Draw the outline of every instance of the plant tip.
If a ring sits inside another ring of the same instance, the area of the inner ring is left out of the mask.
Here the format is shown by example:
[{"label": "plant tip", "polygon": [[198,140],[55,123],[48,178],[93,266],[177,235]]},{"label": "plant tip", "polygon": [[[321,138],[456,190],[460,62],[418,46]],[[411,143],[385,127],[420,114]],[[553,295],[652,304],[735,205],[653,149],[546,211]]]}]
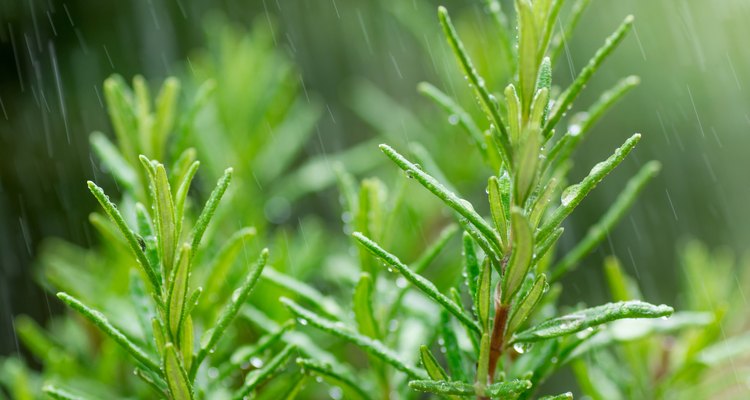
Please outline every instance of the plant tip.
[{"label": "plant tip", "polygon": [[627,83],[626,84],[634,86],[634,85],[638,85],[641,83],[641,79],[639,76],[635,75],[628,76],[625,81]]}]

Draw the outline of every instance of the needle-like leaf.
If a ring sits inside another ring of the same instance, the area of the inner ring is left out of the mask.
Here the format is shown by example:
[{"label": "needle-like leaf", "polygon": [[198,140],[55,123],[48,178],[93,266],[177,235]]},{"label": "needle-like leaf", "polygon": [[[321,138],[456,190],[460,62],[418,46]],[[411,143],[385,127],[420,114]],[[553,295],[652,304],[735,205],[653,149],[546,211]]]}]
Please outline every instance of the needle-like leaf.
[{"label": "needle-like leaf", "polygon": [[530,225],[528,220],[520,208],[513,208],[511,211],[511,226],[513,233],[513,248],[511,256],[502,278],[502,293],[501,293],[503,304],[509,304],[509,301],[520,287],[531,265],[534,248],[534,240]]},{"label": "needle-like leaf", "polygon": [[483,133],[471,116],[457,103],[451,97],[444,93],[434,86],[426,82],[422,82],[418,84],[418,91],[432,100],[442,108],[449,114],[449,122],[453,123],[454,118],[458,125],[462,127],[473,141],[484,158],[487,159],[487,151],[483,137]]},{"label": "needle-like leaf", "polygon": [[133,232],[129,227],[115,205],[109,199],[102,189],[93,182],[89,181],[87,183],[90,191],[98,201],[112,221],[113,221],[125,238],[136,257],[139,264],[148,278],[154,293],[159,293],[161,289],[161,280],[156,273],[153,267],[149,262],[138,240]]},{"label": "needle-like leaf", "polygon": [[357,240],[374,255],[399,272],[410,282],[421,291],[449,311],[460,321],[469,328],[473,330],[477,333],[481,331],[477,323],[469,316],[457,305],[451,300],[437,289],[433,283],[423,277],[412,272],[410,268],[404,264],[395,256],[387,252],[374,242],[359,232],[355,232],[352,236]]},{"label": "needle-like leaf", "polygon": [[588,81],[598,69],[604,61],[613,51],[622,40],[632,27],[634,19],[632,15],[627,17],[617,30],[607,39],[603,47],[598,50],[594,56],[579,74],[573,83],[560,96],[550,114],[549,119],[543,130],[544,137],[547,137],[553,128],[560,120],[583,89]]},{"label": "needle-like leaf", "polygon": [[236,400],[240,400],[245,398],[250,395],[257,386],[271,377],[278,372],[278,371],[291,356],[294,351],[296,351],[296,347],[292,345],[287,345],[284,349],[271,360],[261,368],[248,373],[241,389],[232,397]]},{"label": "needle-like leaf", "polygon": [[201,346],[191,367],[190,374],[191,379],[194,377],[199,365],[207,355],[214,347],[236,316],[257,282],[265,266],[268,259],[268,249],[263,249],[258,260],[250,267],[243,283],[233,294],[228,305],[226,305],[213,328],[204,333],[201,342]]},{"label": "needle-like leaf", "polygon": [[592,168],[587,177],[583,179],[580,183],[570,186],[563,191],[561,198],[561,204],[553,213],[547,221],[537,233],[537,240],[542,241],[548,237],[559,225],[577,206],[589,192],[595,188],[599,182],[624,160],[626,156],[630,153],[641,138],[641,134],[634,134],[606,160],[597,164]]},{"label": "needle-like leaf", "polygon": [[176,400],[189,400],[193,399],[193,390],[181,359],[176,349],[172,343],[167,343],[165,346],[164,358],[163,362],[164,368],[164,373],[168,386],[169,391],[171,395],[170,398]]},{"label": "needle-like leaf", "polygon": [[373,282],[371,276],[366,273],[362,273],[358,282],[355,288],[353,299],[353,307],[355,319],[360,333],[372,338],[379,338],[380,335],[376,319],[375,319],[372,301]]},{"label": "needle-like leaf", "polygon": [[580,311],[560,317],[550,319],[513,336],[510,343],[527,342],[533,342],[567,335],[581,331],[585,329],[620,319],[631,318],[651,318],[668,317],[673,313],[673,309],[665,305],[655,305],[639,301],[625,301],[627,302],[610,303]]},{"label": "needle-like leaf", "polygon": [[342,386],[348,393],[352,393],[362,400],[369,400],[373,398],[362,388],[361,383],[355,382],[355,379],[342,372],[336,370],[330,365],[324,364],[312,359],[297,358],[296,362],[305,373],[310,373],[318,375],[333,382],[334,384]]},{"label": "needle-like leaf", "polygon": [[231,181],[233,170],[232,168],[228,168],[224,172],[223,176],[219,179],[215,188],[212,192],[203,209],[193,229],[191,247],[193,251],[197,251],[198,247],[210,221],[213,216],[220,201],[227,189]]},{"label": "needle-like leaf", "polygon": [[529,291],[519,302],[512,313],[506,331],[506,337],[508,337],[517,330],[521,325],[531,314],[538,303],[547,287],[547,282],[544,274],[540,274]]},{"label": "needle-like leaf", "polygon": [[467,53],[451,21],[447,11],[444,7],[440,6],[438,10],[439,19],[446,37],[462,69],[469,80],[474,91],[490,121],[499,131],[498,139],[501,145],[499,149],[502,156],[506,163],[510,162],[512,153],[508,133],[504,121],[503,121],[495,98],[486,87],[484,80],[478,73]]},{"label": "needle-like leaf", "polygon": [[141,349],[117,328],[113,326],[101,312],[91,309],[75,298],[66,293],[60,292],[57,297],[84,317],[99,328],[99,329],[127,351],[139,362],[152,371],[160,371],[158,364],[149,357],[145,351]]},{"label": "needle-like leaf", "polygon": [[440,199],[447,205],[469,221],[473,225],[482,233],[490,244],[499,252],[498,239],[492,228],[473,208],[469,202],[460,198],[454,193],[448,190],[439,182],[434,178],[423,171],[417,166],[409,161],[390,147],[386,145],[380,145],[381,150],[404,171],[411,177],[415,178],[420,184]]},{"label": "needle-like leaf", "polygon": [[421,379],[426,377],[424,371],[407,365],[399,356],[389,349],[381,342],[355,332],[345,327],[344,323],[338,323],[324,318],[300,306],[291,300],[286,298],[281,298],[281,302],[285,304],[294,315],[304,323],[309,324],[323,331],[353,343],[360,347],[365,351],[391,365],[398,370],[404,372],[411,378]]}]

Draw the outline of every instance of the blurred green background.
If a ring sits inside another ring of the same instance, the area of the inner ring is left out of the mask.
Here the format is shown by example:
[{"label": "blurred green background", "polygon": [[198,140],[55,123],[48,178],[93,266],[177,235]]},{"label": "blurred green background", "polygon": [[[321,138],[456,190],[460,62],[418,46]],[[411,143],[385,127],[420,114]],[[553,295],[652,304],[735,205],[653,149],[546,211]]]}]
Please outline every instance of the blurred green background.
[{"label": "blurred green background", "polygon": [[[44,238],[55,236],[88,246],[92,240],[87,216],[96,206],[83,184],[88,179],[108,181],[89,152],[88,135],[93,130],[111,131],[102,102],[101,82],[116,72],[129,79],[137,73],[156,83],[168,75],[193,76],[191,57],[208,44],[207,26],[221,18],[248,30],[260,25],[273,25],[273,44],[299,68],[291,74],[308,97],[319,100],[325,107],[304,153],[309,156],[333,153],[374,138],[401,146],[414,139],[425,143],[456,186],[473,201],[485,195],[482,182],[473,178],[486,175],[472,170],[482,163],[466,159],[468,145],[459,134],[450,136],[430,130],[434,124],[447,125],[444,115],[415,91],[418,82],[427,80],[452,92],[463,84],[438,29],[436,14],[438,3],[448,6],[482,71],[504,69],[491,47],[498,44],[483,24],[479,1],[365,0],[161,1],[2,1],[0,8],[0,355],[20,352],[11,317],[28,313],[42,322],[61,307],[34,282],[34,259]],[[648,301],[674,303],[676,294],[677,244],[692,236],[713,247],[726,246],[742,254],[750,232],[750,160],[746,154],[750,146],[750,51],[745,43],[750,34],[750,2],[743,0],[704,1],[696,0],[594,0],[555,70],[555,83],[565,86],[627,13],[636,15],[636,35],[631,35],[593,80],[578,104],[587,105],[622,76],[636,73],[644,82],[604,119],[578,152],[572,177],[582,176],[633,131],[645,135],[638,150],[586,202],[567,224],[562,247],[574,243],[607,208],[625,181],[648,159],[660,160],[665,168],[602,247],[567,279],[566,301],[600,302],[607,298],[599,269],[603,255],[617,254],[631,275],[638,277]],[[333,231],[341,232],[340,206],[335,188],[310,195],[281,222],[272,218],[271,225],[293,221],[300,215],[319,214]],[[379,163],[384,160],[373,146],[372,153]]]}]

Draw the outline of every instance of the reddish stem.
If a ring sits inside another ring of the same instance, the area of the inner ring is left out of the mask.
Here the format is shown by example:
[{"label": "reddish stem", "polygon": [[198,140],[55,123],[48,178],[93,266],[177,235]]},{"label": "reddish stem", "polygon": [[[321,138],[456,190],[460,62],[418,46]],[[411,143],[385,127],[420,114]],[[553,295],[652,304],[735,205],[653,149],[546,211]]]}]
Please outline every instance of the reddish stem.
[{"label": "reddish stem", "polygon": [[502,354],[504,343],[505,330],[507,322],[510,307],[500,301],[500,284],[498,284],[495,299],[495,314],[490,344],[489,366],[488,370],[490,383],[493,384],[498,361]]}]

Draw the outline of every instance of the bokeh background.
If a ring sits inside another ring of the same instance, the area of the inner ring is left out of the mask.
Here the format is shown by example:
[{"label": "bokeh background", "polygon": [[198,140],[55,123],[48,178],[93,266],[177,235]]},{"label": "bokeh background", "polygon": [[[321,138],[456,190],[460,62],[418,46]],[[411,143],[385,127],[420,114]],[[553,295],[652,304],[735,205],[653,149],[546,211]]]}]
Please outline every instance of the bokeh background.
[{"label": "bokeh background", "polygon": [[[504,67],[491,50],[497,43],[483,24],[479,1],[423,1],[308,0],[202,1],[172,0],[101,1],[1,0],[0,5],[0,356],[21,352],[14,333],[13,316],[26,313],[43,322],[62,307],[35,282],[35,258],[45,238],[57,237],[86,246],[93,244],[87,216],[96,207],[83,182],[93,177],[105,180],[90,153],[88,135],[93,129],[112,133],[102,101],[101,81],[115,72],[127,78],[139,73],[156,84],[169,75],[188,77],[196,75],[191,59],[198,49],[210,47],[211,24],[231,24],[244,29],[271,25],[274,47],[297,66],[291,76],[307,95],[324,105],[312,140],[305,144],[306,156],[332,153],[377,138],[400,145],[411,140],[422,141],[442,164],[453,182],[470,198],[479,200],[485,193],[474,169],[479,163],[466,160],[468,144],[454,146],[458,136],[430,130],[434,123],[447,124],[444,115],[416,92],[417,82],[428,81],[445,88],[463,84],[439,32],[435,10],[440,3],[449,7],[483,72]],[[630,274],[638,277],[648,301],[674,303],[677,298],[676,275],[680,242],[695,237],[713,248],[727,247],[742,255],[750,235],[750,92],[750,24],[750,2],[743,0],[702,1],[698,0],[595,0],[569,43],[554,76],[556,83],[566,85],[626,14],[636,15],[636,30],[594,78],[579,102],[589,104],[620,77],[636,73],[644,82],[602,121],[578,152],[572,176],[580,177],[634,131],[644,135],[638,150],[594,193],[567,223],[561,246],[570,246],[605,211],[626,180],[648,159],[661,160],[664,169],[598,251],[567,279],[566,302],[602,302],[607,296],[599,269],[603,255],[617,254]],[[267,215],[272,225],[282,225],[299,214],[317,214],[334,231],[341,232],[340,206],[335,188],[308,195],[302,205],[280,219]]]}]

